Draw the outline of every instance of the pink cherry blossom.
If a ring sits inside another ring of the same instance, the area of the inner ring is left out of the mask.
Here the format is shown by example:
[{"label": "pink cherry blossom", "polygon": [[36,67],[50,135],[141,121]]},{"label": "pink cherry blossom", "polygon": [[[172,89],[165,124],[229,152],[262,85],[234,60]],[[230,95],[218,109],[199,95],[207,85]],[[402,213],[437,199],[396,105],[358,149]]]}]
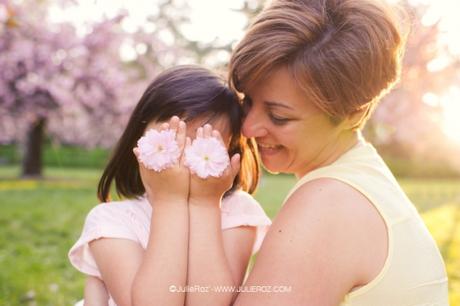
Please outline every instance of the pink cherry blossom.
[{"label": "pink cherry blossom", "polygon": [[226,149],[219,140],[213,137],[207,138],[201,138],[201,137],[194,140],[191,146],[187,147],[185,151],[185,165],[191,169],[197,176],[204,179],[210,176],[215,177],[220,177],[228,166],[230,161],[227,150]]},{"label": "pink cherry blossom", "polygon": [[157,171],[161,171],[172,166],[177,163],[181,153],[179,146],[175,139],[176,133],[171,130],[158,131],[154,129],[150,129],[145,134],[145,135],[138,140],[137,145],[139,149],[139,158],[146,168]]}]

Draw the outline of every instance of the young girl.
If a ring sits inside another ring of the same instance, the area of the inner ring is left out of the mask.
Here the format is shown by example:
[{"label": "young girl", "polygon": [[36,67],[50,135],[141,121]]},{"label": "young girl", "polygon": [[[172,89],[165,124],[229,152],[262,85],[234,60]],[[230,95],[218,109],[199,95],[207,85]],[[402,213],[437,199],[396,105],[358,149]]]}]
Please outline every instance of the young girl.
[{"label": "young girl", "polygon": [[[98,197],[102,203],[93,208],[87,216],[81,237],[69,251],[69,259],[73,266],[88,276],[85,289],[85,305],[133,305],[196,305],[215,304],[216,300],[231,301],[237,292],[231,289],[218,294],[212,285],[223,284],[236,287],[242,283],[250,256],[257,251],[271,222],[260,206],[250,195],[258,185],[259,165],[253,142],[243,137],[240,130],[243,114],[237,95],[225,86],[221,79],[205,69],[192,66],[182,66],[162,72],[146,90],[132,114],[128,124],[99,182]],[[176,139],[182,152],[195,136],[207,138],[216,137],[226,146],[231,157],[230,164],[221,177],[204,180],[196,176],[184,164],[183,154],[178,164],[160,172],[146,169],[136,158],[138,152],[133,150],[146,131],[152,129],[170,129],[176,132]],[[115,181],[117,194],[123,197],[123,201],[110,201],[111,182]],[[199,221],[207,219],[204,214],[220,214],[219,225]],[[214,273],[199,273],[205,268]],[[213,202],[199,200],[213,198]]]}]

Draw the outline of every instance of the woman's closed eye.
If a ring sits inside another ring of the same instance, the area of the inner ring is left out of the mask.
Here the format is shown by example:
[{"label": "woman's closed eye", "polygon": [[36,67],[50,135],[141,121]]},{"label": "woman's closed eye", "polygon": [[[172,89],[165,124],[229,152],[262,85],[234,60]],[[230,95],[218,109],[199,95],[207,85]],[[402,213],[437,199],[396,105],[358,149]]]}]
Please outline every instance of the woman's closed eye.
[{"label": "woman's closed eye", "polygon": [[282,117],[274,114],[270,112],[269,113],[269,117],[272,122],[276,125],[283,125],[290,121],[292,119]]}]

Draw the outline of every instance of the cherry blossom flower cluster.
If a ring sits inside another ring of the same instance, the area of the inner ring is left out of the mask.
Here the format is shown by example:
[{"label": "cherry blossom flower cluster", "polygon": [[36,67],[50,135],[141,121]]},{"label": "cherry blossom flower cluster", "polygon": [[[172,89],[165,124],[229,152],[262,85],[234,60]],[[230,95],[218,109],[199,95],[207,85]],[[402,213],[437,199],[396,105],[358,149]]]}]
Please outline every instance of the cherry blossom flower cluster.
[{"label": "cherry blossom flower cluster", "polygon": [[[199,177],[204,179],[210,177],[220,177],[228,166],[230,161],[226,148],[217,138],[213,137],[206,138],[202,137],[198,137],[185,150],[185,165],[195,174]],[[158,172],[168,168],[178,163],[181,154],[179,146],[175,139],[176,133],[171,130],[158,131],[154,129],[150,129],[138,141],[137,146],[139,150],[139,159],[144,165],[147,168]]]},{"label": "cherry blossom flower cluster", "polygon": [[146,168],[157,171],[161,171],[172,166],[178,162],[181,153],[178,144],[175,139],[176,133],[171,130],[158,131],[154,129],[151,129],[146,132],[144,136],[139,139],[137,145],[139,149],[139,160],[143,163]]},{"label": "cherry blossom flower cluster", "polygon": [[199,137],[194,140],[191,146],[187,147],[185,151],[185,165],[191,169],[197,176],[204,179],[210,176],[215,177],[220,177],[228,166],[230,161],[227,150],[219,140],[214,137],[207,138]]},{"label": "cherry blossom flower cluster", "polygon": [[[112,148],[129,120],[129,116],[135,105],[133,98],[143,92],[155,75],[165,66],[173,66],[177,61],[190,53],[183,48],[163,40],[160,34],[167,26],[158,24],[155,33],[140,29],[133,33],[124,31],[122,25],[129,16],[124,12],[86,24],[83,32],[72,23],[60,18],[54,19],[53,15],[75,11],[79,3],[67,0],[45,1],[24,0],[18,1],[0,0],[0,144],[22,142],[23,136],[41,119],[46,119],[46,131],[52,142],[90,147]],[[136,50],[135,58],[127,60],[119,50]],[[160,11],[151,16],[160,16]],[[138,51],[138,47],[147,51]]]}]

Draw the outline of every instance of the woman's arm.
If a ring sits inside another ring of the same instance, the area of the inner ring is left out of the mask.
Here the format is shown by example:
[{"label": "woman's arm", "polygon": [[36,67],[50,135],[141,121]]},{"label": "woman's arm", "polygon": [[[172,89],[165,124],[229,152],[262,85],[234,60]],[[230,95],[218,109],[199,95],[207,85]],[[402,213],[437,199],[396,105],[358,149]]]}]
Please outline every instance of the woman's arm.
[{"label": "woman's arm", "polygon": [[384,257],[379,266],[372,268],[368,254],[381,254],[381,246],[386,244],[385,226],[379,215],[364,196],[347,185],[332,179],[318,179],[304,185],[289,198],[275,219],[263,243],[254,267],[249,276],[245,286],[252,288],[259,286],[271,286],[256,292],[243,292],[238,295],[234,304],[238,306],[302,305],[333,306],[339,305],[347,293],[354,287],[364,285],[374,278],[383,265]]},{"label": "woman's arm", "polygon": [[86,278],[84,292],[84,306],[108,306],[109,295],[103,281],[96,277],[88,275]]}]

